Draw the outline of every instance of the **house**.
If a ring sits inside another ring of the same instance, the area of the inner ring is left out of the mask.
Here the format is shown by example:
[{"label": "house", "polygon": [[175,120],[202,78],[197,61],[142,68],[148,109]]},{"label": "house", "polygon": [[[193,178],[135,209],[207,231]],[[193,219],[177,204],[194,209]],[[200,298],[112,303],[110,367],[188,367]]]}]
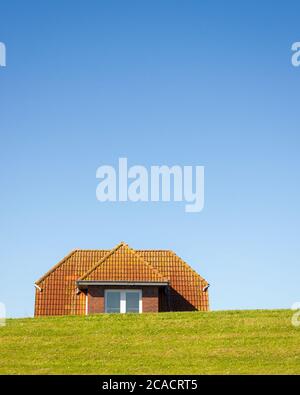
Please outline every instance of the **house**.
[{"label": "house", "polygon": [[74,250],[56,265],[35,283],[36,290],[35,299],[35,316],[64,315],[81,315],[98,313],[155,312],[208,310],[208,288],[209,284],[186,263],[171,250],[133,250],[126,243],[122,242],[111,250]]}]

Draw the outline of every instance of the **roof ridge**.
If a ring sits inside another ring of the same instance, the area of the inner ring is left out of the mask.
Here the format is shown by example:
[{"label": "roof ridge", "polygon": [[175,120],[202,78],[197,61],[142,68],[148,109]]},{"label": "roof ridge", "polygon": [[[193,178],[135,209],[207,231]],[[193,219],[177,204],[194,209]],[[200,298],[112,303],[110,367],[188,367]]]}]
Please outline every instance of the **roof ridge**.
[{"label": "roof ridge", "polygon": [[110,249],[78,249],[75,251],[82,252],[95,252],[106,251],[108,252],[112,250]]},{"label": "roof ridge", "polygon": [[83,280],[90,274],[99,266],[109,257],[115,252],[122,246],[126,244],[124,242],[120,242],[119,244],[112,249],[108,251],[108,253],[90,269],[80,277],[77,281],[81,281]]},{"label": "roof ridge", "polygon": [[[86,248],[75,248],[77,249],[73,249],[72,252],[96,252],[105,251],[110,252],[111,250],[112,249],[106,248],[98,249],[90,248],[92,249]],[[134,251],[139,252],[139,251],[148,252],[167,252],[174,253],[174,251],[169,249],[134,249]],[[119,244],[123,243],[124,244],[128,244],[124,242],[122,242]]]},{"label": "roof ridge", "polygon": [[135,251],[151,252],[166,252],[175,253],[172,250],[168,249],[136,249]]},{"label": "roof ridge", "polygon": [[67,255],[56,264],[41,277],[36,281],[35,282],[36,285],[38,285],[42,282],[51,274],[58,268],[66,261],[75,253],[79,250],[78,249],[74,249]]}]

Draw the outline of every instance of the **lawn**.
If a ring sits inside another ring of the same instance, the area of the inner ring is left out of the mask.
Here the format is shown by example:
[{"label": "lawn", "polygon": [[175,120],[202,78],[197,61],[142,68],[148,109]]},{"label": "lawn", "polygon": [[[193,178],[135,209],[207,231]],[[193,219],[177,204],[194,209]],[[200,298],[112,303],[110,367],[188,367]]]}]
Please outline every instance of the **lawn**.
[{"label": "lawn", "polygon": [[257,311],[237,311],[145,314],[141,315],[110,315],[106,314],[83,317],[56,317],[32,319],[8,319],[6,327],[0,327],[0,374],[7,374],[300,374],[300,328],[293,327],[291,323],[292,312],[285,310],[259,310]]}]

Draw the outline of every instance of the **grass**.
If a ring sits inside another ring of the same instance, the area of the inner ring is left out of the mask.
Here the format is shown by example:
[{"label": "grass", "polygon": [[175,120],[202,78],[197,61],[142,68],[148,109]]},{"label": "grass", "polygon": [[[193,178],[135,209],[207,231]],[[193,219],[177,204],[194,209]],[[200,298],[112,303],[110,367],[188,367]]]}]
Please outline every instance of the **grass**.
[{"label": "grass", "polygon": [[239,311],[147,314],[141,315],[98,315],[83,317],[55,317],[32,319],[9,319],[5,327],[0,328],[0,374],[300,374],[300,328],[293,327],[291,323],[292,312],[285,310],[259,310],[257,311]]}]

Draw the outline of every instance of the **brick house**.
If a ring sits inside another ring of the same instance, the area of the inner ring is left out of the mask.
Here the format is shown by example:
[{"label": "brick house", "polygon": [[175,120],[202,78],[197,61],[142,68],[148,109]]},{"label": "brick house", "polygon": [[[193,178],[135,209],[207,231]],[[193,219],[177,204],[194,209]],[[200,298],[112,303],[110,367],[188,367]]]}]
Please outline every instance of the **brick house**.
[{"label": "brick house", "polygon": [[126,244],[122,242],[111,250],[74,250],[56,265],[35,283],[36,290],[35,299],[35,316],[62,315],[81,315],[99,313],[154,312],[177,311],[208,311],[208,290],[209,284],[186,263],[172,251],[166,250],[133,250]]}]

